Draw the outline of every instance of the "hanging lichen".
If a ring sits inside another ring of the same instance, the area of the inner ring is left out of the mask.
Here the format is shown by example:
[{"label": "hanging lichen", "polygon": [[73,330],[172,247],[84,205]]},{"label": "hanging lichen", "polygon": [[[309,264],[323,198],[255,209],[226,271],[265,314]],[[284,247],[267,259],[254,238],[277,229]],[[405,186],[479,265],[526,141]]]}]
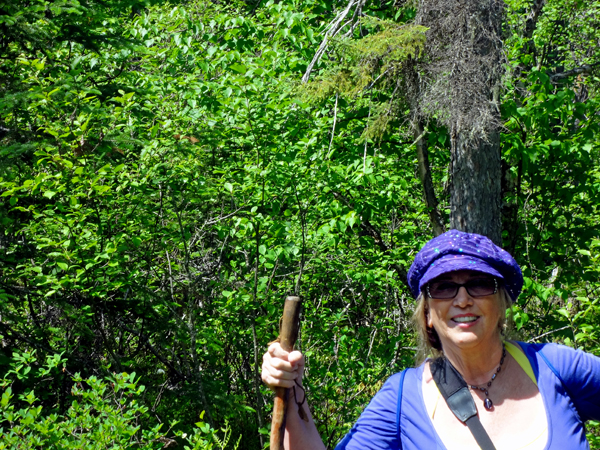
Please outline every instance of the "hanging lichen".
[{"label": "hanging lichen", "polygon": [[427,120],[434,118],[454,132],[465,132],[470,139],[487,141],[490,134],[496,132],[499,126],[499,96],[505,61],[502,47],[501,30],[505,6],[501,0],[482,2],[475,0],[421,0],[418,5],[415,22],[428,27],[425,51],[426,57],[418,64],[419,80],[411,91],[411,103],[414,114]]}]

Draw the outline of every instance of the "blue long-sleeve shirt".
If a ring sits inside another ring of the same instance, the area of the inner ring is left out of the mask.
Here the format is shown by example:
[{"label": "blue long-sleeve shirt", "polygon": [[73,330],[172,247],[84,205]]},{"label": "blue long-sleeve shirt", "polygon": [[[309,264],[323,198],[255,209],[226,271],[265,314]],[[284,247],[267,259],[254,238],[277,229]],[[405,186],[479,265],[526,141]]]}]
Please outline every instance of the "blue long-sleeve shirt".
[{"label": "blue long-sleeve shirt", "polygon": [[[532,367],[545,406],[548,425],[548,437],[545,450],[580,450],[589,449],[585,434],[584,421],[600,419],[600,358],[584,352],[555,344],[528,344],[519,342]],[[389,378],[370,403],[351,430],[337,446],[335,450],[416,450],[431,449],[446,450],[428,416],[422,394],[422,383],[423,365],[416,368],[407,369],[404,374],[398,373]],[[403,392],[399,403],[399,391]],[[402,388],[399,383],[403,377]]]}]

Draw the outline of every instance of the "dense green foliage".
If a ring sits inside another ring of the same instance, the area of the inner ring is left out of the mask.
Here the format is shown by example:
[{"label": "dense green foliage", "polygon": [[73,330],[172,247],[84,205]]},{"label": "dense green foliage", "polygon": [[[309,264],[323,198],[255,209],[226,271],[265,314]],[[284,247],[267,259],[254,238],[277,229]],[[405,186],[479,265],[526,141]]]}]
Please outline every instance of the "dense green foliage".
[{"label": "dense green foliage", "polygon": [[[423,30],[411,25],[413,7],[384,0],[368,1],[361,12],[366,16],[345,39],[338,38],[314,70],[313,83],[301,88],[300,80],[321,40],[326,26],[346,3],[334,0],[265,2],[20,0],[0,3],[0,314],[2,397],[0,422],[1,448],[19,448],[19,442],[46,448],[83,448],[81,442],[100,436],[117,447],[159,448],[173,441],[181,448],[232,448],[259,449],[267,442],[271,393],[258,381],[261,354],[276,335],[284,296],[298,291],[305,299],[300,344],[308,360],[307,392],[325,443],[332,449],[386,377],[413,362],[414,340],[410,326],[412,302],[404,277],[416,250],[433,236],[416,171],[416,153],[407,121],[409,107],[385,74],[402,76],[396,68],[409,58],[421,57]],[[506,168],[504,242],[524,268],[527,286],[512,312],[521,340],[561,342],[600,354],[600,205],[600,122],[598,90],[599,2],[548,1],[534,25],[526,18],[534,2],[507,1],[505,46],[508,63],[502,106],[504,126],[501,145]],[[435,187],[442,208],[447,207],[448,131],[431,121],[426,128]],[[211,435],[226,423],[229,442],[217,442]]]}]

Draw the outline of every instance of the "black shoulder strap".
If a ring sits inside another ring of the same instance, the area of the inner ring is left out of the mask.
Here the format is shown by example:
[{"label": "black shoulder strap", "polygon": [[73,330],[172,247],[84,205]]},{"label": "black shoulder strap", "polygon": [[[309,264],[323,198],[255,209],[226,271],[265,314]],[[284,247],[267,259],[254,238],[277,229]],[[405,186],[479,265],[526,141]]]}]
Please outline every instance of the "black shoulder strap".
[{"label": "black shoulder strap", "polygon": [[482,450],[496,450],[489,436],[483,427],[479,419],[474,401],[466,383],[458,371],[444,358],[437,358],[430,363],[431,372],[434,380],[440,392],[446,401],[449,408],[461,422],[465,423],[473,435],[476,441]]}]

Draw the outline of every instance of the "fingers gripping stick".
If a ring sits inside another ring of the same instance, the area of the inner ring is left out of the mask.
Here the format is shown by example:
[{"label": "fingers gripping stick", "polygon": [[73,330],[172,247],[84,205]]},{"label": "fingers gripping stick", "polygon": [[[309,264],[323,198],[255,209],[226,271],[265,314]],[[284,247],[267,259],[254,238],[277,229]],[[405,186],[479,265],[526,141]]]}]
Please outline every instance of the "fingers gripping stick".
[{"label": "fingers gripping stick", "polygon": [[[288,352],[292,352],[297,338],[299,327],[299,318],[301,302],[301,298],[296,296],[288,296],[285,301],[283,316],[280,325],[280,335],[279,337],[281,348]],[[283,450],[283,441],[285,430],[286,414],[288,399],[288,388],[277,387],[275,394],[271,431],[270,450]]]}]

